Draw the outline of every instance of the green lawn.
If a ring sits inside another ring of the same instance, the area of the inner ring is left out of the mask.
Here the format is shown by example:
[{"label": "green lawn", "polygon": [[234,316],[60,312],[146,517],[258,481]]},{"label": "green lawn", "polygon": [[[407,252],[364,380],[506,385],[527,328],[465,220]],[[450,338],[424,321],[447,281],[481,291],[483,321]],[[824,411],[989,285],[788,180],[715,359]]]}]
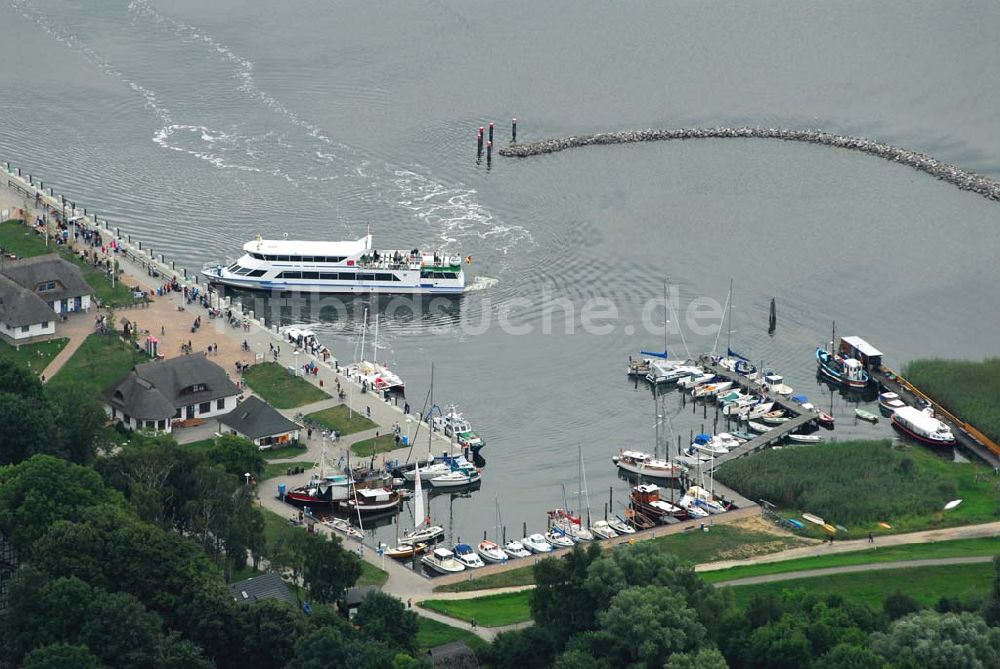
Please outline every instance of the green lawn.
[{"label": "green lawn", "polygon": [[347,405],[339,405],[309,414],[305,417],[318,425],[329,430],[335,430],[342,435],[347,435],[371,429],[378,428],[377,424],[355,411],[351,411]]},{"label": "green lawn", "polygon": [[356,586],[366,586],[370,585],[378,587],[383,586],[388,579],[388,573],[378,568],[363,559],[361,563],[362,571],[361,575],[356,583]]},{"label": "green lawn", "polygon": [[[863,538],[869,533],[904,532],[994,521],[1000,518],[1000,481],[987,466],[976,463],[954,463],[921,446],[894,447],[891,441],[833,442],[812,448],[772,450],[725,463],[718,473],[719,480],[751,499],[765,499],[776,504],[782,516],[793,517],[809,512],[820,516],[830,523],[846,526],[849,533],[839,533],[838,537]],[[963,499],[962,505],[950,511],[943,511],[943,506],[953,499]],[[824,534],[821,529],[806,522],[808,533],[818,536]],[[879,521],[892,525],[890,530],[880,527]]]},{"label": "green lawn", "polygon": [[380,435],[376,438],[370,438],[355,443],[351,445],[351,451],[356,455],[364,457],[373,455],[373,446],[375,454],[392,451],[397,447],[395,441],[395,437],[392,433]]},{"label": "green lawn", "polygon": [[732,591],[738,604],[747,604],[755,595],[778,594],[785,590],[805,589],[813,594],[838,594],[855,601],[860,601],[880,610],[886,597],[898,591],[909,595],[924,605],[934,605],[941,597],[956,598],[963,601],[983,598],[989,592],[995,572],[992,563],[912,568],[841,574],[771,583],[733,587]]},{"label": "green lawn", "polygon": [[65,337],[37,343],[24,345],[17,347],[0,340],[0,360],[7,360],[19,367],[29,370],[39,375],[52,360],[65,346],[69,340]]},{"label": "green lawn", "polygon": [[213,449],[215,445],[215,438],[210,438],[187,443],[182,445],[182,448],[192,451],[199,452],[207,451]]},{"label": "green lawn", "polygon": [[82,345],[51,380],[52,384],[76,382],[96,392],[100,392],[115,381],[124,376],[137,364],[149,361],[148,357],[143,353],[122,342],[116,334],[104,335],[94,333],[87,338]]},{"label": "green lawn", "polygon": [[303,455],[306,451],[306,447],[297,445],[295,446],[287,446],[261,451],[263,457],[267,460],[286,459]]},{"label": "green lawn", "polygon": [[253,364],[244,374],[244,378],[253,391],[275,408],[282,409],[289,409],[330,398],[327,394],[301,377],[290,375],[283,366],[272,362]]},{"label": "green lawn", "polygon": [[526,564],[525,566],[498,573],[489,574],[470,580],[463,580],[453,583],[434,587],[434,592],[464,592],[534,584],[533,564]]},{"label": "green lawn", "polygon": [[668,551],[695,564],[730,559],[743,559],[759,555],[783,551],[813,543],[795,536],[751,530],[736,525],[709,525],[709,532],[695,530],[677,534],[666,535],[652,540],[661,550]]},{"label": "green lawn", "polygon": [[934,359],[913,361],[907,364],[903,373],[907,380],[959,418],[971,424],[996,442],[1000,442],[1000,405],[994,399],[1000,395],[1000,358],[990,358],[981,362]]},{"label": "green lawn", "polygon": [[866,550],[743,566],[705,572],[699,572],[704,581],[712,583],[762,575],[862,564],[957,557],[990,556],[1000,554],[1000,538],[982,538],[884,547]]},{"label": "green lawn", "polygon": [[422,653],[431,648],[453,642],[462,641],[476,652],[487,647],[487,642],[470,631],[452,626],[424,617],[420,616],[417,637],[417,644]]},{"label": "green lawn", "polygon": [[84,278],[94,291],[94,296],[104,305],[117,306],[134,303],[135,301],[128,286],[124,285],[118,280],[113,287],[106,273],[81,260],[77,255],[68,252],[64,247],[58,247],[52,242],[46,247],[44,237],[16,221],[7,221],[0,224],[0,244],[6,252],[14,254],[22,258],[32,257],[57,252],[64,258],[76,264],[82,271]]},{"label": "green lawn", "polygon": [[476,621],[479,626],[488,627],[499,627],[530,620],[530,590],[520,592],[499,594],[461,600],[427,600],[420,602],[420,606],[466,622]]},{"label": "green lawn", "polygon": [[264,468],[261,478],[262,481],[287,475],[287,470],[296,467],[301,467],[308,471],[318,466],[318,463],[306,460],[300,461],[277,463],[267,463]]},{"label": "green lawn", "polygon": [[[708,532],[694,531],[660,537],[652,540],[661,550],[669,551],[695,564],[726,559],[740,559],[784,550],[812,543],[800,538],[788,535],[778,535],[749,529],[733,525],[714,525]],[[436,587],[434,591],[447,592],[463,592],[513,586],[534,584],[532,564],[515,569]]]}]

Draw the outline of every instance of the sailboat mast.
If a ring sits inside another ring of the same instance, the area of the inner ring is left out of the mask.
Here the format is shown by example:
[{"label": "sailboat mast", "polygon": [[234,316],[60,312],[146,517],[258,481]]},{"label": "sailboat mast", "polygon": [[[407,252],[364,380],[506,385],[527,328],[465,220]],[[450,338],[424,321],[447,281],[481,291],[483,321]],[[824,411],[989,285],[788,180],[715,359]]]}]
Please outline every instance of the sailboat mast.
[{"label": "sailboat mast", "polygon": [[431,419],[430,414],[432,413],[434,405],[433,396],[434,372],[434,362],[431,363],[430,386],[429,396],[430,398],[430,408],[426,416],[428,431],[428,450],[429,454],[433,454],[432,445],[432,436]]},{"label": "sailboat mast", "polygon": [[367,329],[367,321],[368,311],[366,306],[364,312],[363,318],[361,338],[360,359],[359,361],[363,360],[364,354],[366,333]]},{"label": "sailboat mast", "polygon": [[667,338],[668,330],[668,317],[669,313],[668,302],[668,295],[667,284],[669,280],[668,276],[664,281],[663,287],[664,301],[664,359],[668,358]]},{"label": "sailboat mast", "polygon": [[379,320],[379,316],[377,313],[375,316],[375,327],[373,345],[373,356],[372,360],[373,366],[377,361],[377,348],[378,342]]},{"label": "sailboat mast", "polygon": [[728,327],[727,342],[727,349],[726,356],[731,355],[732,317],[733,299],[733,278],[731,277],[729,293]]}]

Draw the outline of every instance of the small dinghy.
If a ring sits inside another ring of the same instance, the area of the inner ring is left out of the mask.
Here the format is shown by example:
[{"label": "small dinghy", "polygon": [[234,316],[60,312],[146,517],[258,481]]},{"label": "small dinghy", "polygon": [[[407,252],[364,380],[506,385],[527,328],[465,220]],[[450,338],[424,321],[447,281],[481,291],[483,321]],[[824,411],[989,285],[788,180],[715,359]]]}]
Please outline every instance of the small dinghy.
[{"label": "small dinghy", "polygon": [[822,442],[822,437],[817,435],[789,434],[787,437],[789,440],[798,443],[817,443]]},{"label": "small dinghy", "polygon": [[855,413],[858,418],[869,422],[874,424],[878,422],[878,416],[875,414],[865,410],[859,408],[855,408]]}]

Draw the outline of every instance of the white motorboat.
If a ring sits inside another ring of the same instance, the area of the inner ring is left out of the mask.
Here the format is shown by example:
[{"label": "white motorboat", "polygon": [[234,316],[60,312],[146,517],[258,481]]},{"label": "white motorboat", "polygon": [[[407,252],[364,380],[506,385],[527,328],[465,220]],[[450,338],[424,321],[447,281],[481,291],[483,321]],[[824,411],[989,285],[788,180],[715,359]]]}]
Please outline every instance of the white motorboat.
[{"label": "white motorboat", "polygon": [[477,553],[481,556],[484,561],[492,563],[502,563],[506,562],[508,558],[506,553],[499,545],[492,541],[488,540],[483,540],[477,545],[476,549]]},{"label": "white motorboat", "polygon": [[793,391],[791,387],[784,383],[783,378],[781,375],[771,373],[764,376],[762,382],[763,385],[768,388],[769,392],[784,396],[788,396],[792,395]]},{"label": "white motorboat", "polygon": [[651,454],[645,452],[630,450],[621,450],[618,455],[612,458],[613,462],[622,470],[649,479],[655,479],[664,480],[678,478],[686,472],[686,468],[676,463],[669,462],[655,457]]},{"label": "white motorboat", "polygon": [[718,456],[727,454],[729,449],[710,435],[704,434],[697,434],[690,447],[689,453],[698,452],[710,455],[714,455]]},{"label": "white motorboat", "polygon": [[818,435],[794,434],[790,434],[786,437],[791,441],[799,443],[818,443],[822,441],[822,437]]},{"label": "white motorboat", "polygon": [[355,241],[336,241],[265,240],[260,237],[243,245],[244,255],[234,262],[208,264],[201,273],[211,283],[258,290],[281,291],[299,290],[312,292],[350,294],[461,294],[466,287],[462,256],[415,250],[377,250],[372,248],[371,233]]},{"label": "white motorboat", "polygon": [[445,532],[443,527],[431,525],[426,527],[420,528],[406,532],[399,542],[405,544],[421,543],[426,543],[434,541],[443,536]]},{"label": "white motorboat", "polygon": [[754,421],[748,421],[748,428],[754,432],[759,433],[763,433],[768,431],[772,429],[771,427]]},{"label": "white motorboat", "polygon": [[469,544],[460,543],[453,546],[453,552],[456,560],[462,564],[467,569],[476,569],[484,567],[485,563]]},{"label": "white motorboat", "polygon": [[531,556],[531,551],[527,550],[521,542],[515,540],[511,540],[506,543],[503,550],[511,558],[522,558]]},{"label": "white motorboat", "polygon": [[636,530],[622,518],[615,516],[607,521],[609,527],[620,535],[627,534],[634,534]]},{"label": "white motorboat", "polygon": [[761,419],[762,422],[769,425],[780,425],[789,421],[791,418],[785,417],[764,416]]},{"label": "white motorboat", "polygon": [[442,432],[447,437],[452,438],[462,447],[478,451],[485,445],[484,441],[474,432],[470,424],[456,408],[453,404],[447,413],[432,418],[432,428],[436,431]]},{"label": "white motorboat", "polygon": [[763,417],[767,413],[773,409],[774,402],[770,401],[759,403],[748,408],[746,412],[741,412],[739,416],[740,420],[756,420]]},{"label": "white motorboat", "polygon": [[753,406],[759,403],[759,399],[752,395],[723,405],[722,412],[725,415],[738,415],[741,413],[749,413],[749,412]]},{"label": "white motorboat", "polygon": [[746,441],[728,433],[723,432],[713,436],[713,441],[730,450],[738,447]]},{"label": "white motorboat", "polygon": [[894,411],[892,418],[893,427],[916,440],[929,445],[940,446],[948,446],[956,444],[956,440],[949,426],[934,416],[933,411],[930,407],[920,410],[913,407],[906,406]]},{"label": "white motorboat", "polygon": [[599,539],[610,539],[618,536],[617,532],[611,527],[608,521],[602,520],[594,521],[590,526],[590,530],[595,537]]},{"label": "white motorboat", "polygon": [[575,542],[570,534],[565,532],[558,527],[554,527],[544,535],[545,540],[554,547],[561,548],[572,547]]},{"label": "white motorboat", "polygon": [[431,478],[429,482],[436,488],[452,488],[461,487],[473,484],[477,482],[481,479],[481,474],[477,468],[472,471],[454,470],[446,474]]},{"label": "white motorboat", "polygon": [[442,574],[455,573],[461,572],[465,570],[465,565],[458,561],[455,557],[452,551],[444,548],[436,548],[429,554],[424,556],[420,561],[431,569]]},{"label": "white motorboat", "polygon": [[901,399],[897,393],[893,392],[884,392],[879,395],[878,401],[881,408],[888,413],[892,413],[896,410],[908,406]]},{"label": "white motorboat", "polygon": [[543,535],[536,533],[522,539],[520,542],[523,547],[533,553],[547,553],[553,551],[553,545],[549,543]]},{"label": "white motorboat", "polygon": [[729,390],[734,384],[730,381],[722,381],[718,382],[700,385],[692,389],[691,395],[696,398],[714,397],[721,393]]},{"label": "white motorboat", "polygon": [[403,476],[406,481],[411,483],[414,482],[418,472],[421,480],[426,482],[435,477],[447,474],[453,469],[450,463],[438,461],[427,465],[418,469],[416,468],[403,472]]},{"label": "white motorboat", "polygon": [[700,373],[702,374],[693,375],[677,381],[677,385],[685,389],[691,389],[697,386],[708,383],[715,379],[715,374],[711,373]]},{"label": "white motorboat", "polygon": [[673,363],[669,363],[666,361],[651,361],[650,370],[645,377],[647,381],[656,385],[674,383],[691,376],[702,374],[703,370],[699,367]]},{"label": "white motorboat", "polygon": [[335,518],[328,522],[329,526],[340,532],[345,534],[350,537],[359,541],[364,538],[364,534],[357,528],[352,525],[346,520],[338,518]]},{"label": "white motorboat", "polygon": [[726,510],[724,506],[714,499],[711,492],[699,486],[692,486],[687,490],[687,495],[695,500],[696,504],[707,511],[712,514],[724,513]]},{"label": "white motorboat", "polygon": [[694,497],[686,494],[677,502],[680,508],[687,512],[688,516],[693,519],[706,517],[709,515],[709,511],[702,507]]}]

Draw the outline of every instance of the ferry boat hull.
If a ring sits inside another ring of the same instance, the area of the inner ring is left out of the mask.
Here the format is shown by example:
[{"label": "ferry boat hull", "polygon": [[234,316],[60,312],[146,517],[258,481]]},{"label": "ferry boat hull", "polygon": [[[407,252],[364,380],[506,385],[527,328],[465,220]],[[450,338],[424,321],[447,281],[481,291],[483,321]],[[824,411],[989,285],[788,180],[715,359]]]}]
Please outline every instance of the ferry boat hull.
[{"label": "ferry boat hull", "polygon": [[950,447],[955,446],[957,442],[953,436],[950,440],[932,439],[910,428],[900,421],[894,412],[891,421],[893,428],[902,433],[908,437],[926,445],[937,447]]},{"label": "ferry boat hull", "polygon": [[843,387],[854,390],[863,390],[867,388],[869,381],[867,372],[863,372],[863,378],[851,378],[840,371],[832,361],[829,353],[821,348],[817,348],[816,353],[817,367],[820,374],[825,378]]}]

